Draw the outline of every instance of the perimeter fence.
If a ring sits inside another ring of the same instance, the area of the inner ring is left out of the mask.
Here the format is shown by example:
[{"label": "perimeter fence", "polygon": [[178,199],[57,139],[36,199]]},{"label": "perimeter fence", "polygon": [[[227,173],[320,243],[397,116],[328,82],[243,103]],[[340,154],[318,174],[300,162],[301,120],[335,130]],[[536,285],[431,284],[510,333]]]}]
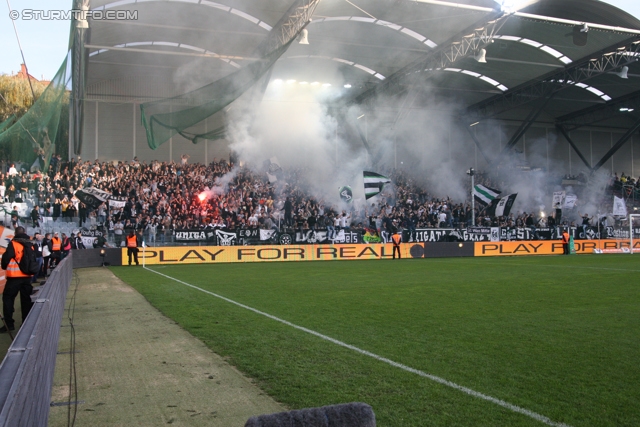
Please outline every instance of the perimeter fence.
[{"label": "perimeter fence", "polygon": [[48,423],[52,388],[61,323],[68,291],[73,272],[73,255],[69,254],[55,269],[42,287],[27,318],[19,330],[0,367],[0,427],[46,427]]}]

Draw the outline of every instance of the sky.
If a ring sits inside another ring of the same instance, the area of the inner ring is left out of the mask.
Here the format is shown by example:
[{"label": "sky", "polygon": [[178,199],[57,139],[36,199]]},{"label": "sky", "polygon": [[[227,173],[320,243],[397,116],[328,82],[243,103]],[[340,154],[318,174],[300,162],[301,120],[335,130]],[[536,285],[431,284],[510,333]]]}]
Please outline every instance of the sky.
[{"label": "sky", "polygon": [[[65,21],[26,20],[19,19],[15,21],[25,58],[30,74],[39,79],[49,80],[54,76],[65,57],[68,47],[70,22]],[[22,59],[9,11],[8,2],[14,10],[22,11],[26,9],[37,10],[69,10],[73,0],[0,0],[0,74],[11,74],[19,71]],[[640,19],[640,0],[606,0],[605,1],[623,10]]]}]

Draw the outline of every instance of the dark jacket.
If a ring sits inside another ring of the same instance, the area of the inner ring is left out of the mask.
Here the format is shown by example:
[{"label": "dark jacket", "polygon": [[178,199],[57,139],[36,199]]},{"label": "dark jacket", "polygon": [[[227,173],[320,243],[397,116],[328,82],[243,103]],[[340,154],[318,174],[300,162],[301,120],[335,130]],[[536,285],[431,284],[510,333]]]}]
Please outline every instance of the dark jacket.
[{"label": "dark jacket", "polygon": [[[0,266],[5,271],[8,265],[11,259],[15,257],[15,251],[12,244],[9,244],[6,249],[1,259]],[[16,241],[16,242],[25,244],[30,242],[30,237],[25,234],[17,234],[12,241]]]},{"label": "dark jacket", "polygon": [[85,245],[84,245],[82,237],[74,237],[74,241],[75,245],[73,243],[71,247],[76,246],[73,248],[78,249],[85,249]]}]

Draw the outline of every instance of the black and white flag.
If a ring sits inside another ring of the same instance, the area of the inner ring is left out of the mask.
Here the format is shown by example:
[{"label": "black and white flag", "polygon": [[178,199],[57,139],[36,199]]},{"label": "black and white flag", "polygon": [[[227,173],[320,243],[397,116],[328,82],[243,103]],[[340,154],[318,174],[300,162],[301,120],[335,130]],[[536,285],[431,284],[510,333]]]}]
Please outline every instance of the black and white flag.
[{"label": "black and white flag", "polygon": [[365,197],[367,200],[375,196],[381,192],[384,185],[391,182],[389,178],[380,174],[373,172],[363,171],[364,181]]},{"label": "black and white flag", "polygon": [[103,202],[107,201],[111,197],[111,193],[110,193],[93,187],[89,187],[81,190],[77,190],[74,195],[83,203],[89,207],[96,208],[100,206]]},{"label": "black and white flag", "polygon": [[108,201],[109,207],[112,208],[120,209],[125,207],[127,201],[127,197],[123,197],[111,196]]},{"label": "black and white flag", "polygon": [[487,187],[483,185],[475,185],[473,192],[474,199],[484,206],[491,204],[498,196],[501,192],[497,190]]},{"label": "black and white flag", "polygon": [[517,196],[517,193],[514,193],[502,198],[494,200],[487,210],[490,216],[498,216],[496,217],[504,216],[508,216],[515,200]]}]

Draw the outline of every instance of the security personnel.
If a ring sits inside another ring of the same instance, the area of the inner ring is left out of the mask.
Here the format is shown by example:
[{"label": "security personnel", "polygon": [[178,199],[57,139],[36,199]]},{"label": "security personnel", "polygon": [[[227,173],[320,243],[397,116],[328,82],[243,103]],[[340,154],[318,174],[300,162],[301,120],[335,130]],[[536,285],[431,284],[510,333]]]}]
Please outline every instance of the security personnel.
[{"label": "security personnel", "polygon": [[569,233],[568,232],[566,228],[562,233],[562,241],[564,253],[564,255],[569,255],[570,253],[569,245],[570,239]]},{"label": "security personnel", "polygon": [[394,229],[394,234],[392,235],[393,251],[393,259],[395,259],[396,251],[397,251],[399,260],[401,258],[400,245],[402,239],[400,234],[399,234],[397,229]]},{"label": "security personnel", "polygon": [[23,324],[33,304],[31,301],[31,295],[33,288],[31,284],[32,276],[22,272],[19,267],[19,263],[22,258],[24,250],[24,244],[31,244],[29,236],[25,234],[25,228],[20,226],[15,229],[15,235],[13,239],[9,244],[1,260],[0,265],[2,269],[6,270],[6,283],[2,299],[5,322],[6,326],[0,327],[0,333],[15,330],[15,322],[13,318],[15,299],[19,292],[20,295]]},{"label": "security personnel", "polygon": [[132,263],[132,254],[136,265],[139,265],[138,258],[138,253],[139,239],[132,228],[129,235],[126,236],[126,241],[128,256],[128,264],[131,265]]},{"label": "security personnel", "polygon": [[62,241],[59,236],[59,232],[55,232],[53,237],[49,243],[49,249],[51,253],[50,260],[50,269],[54,269],[61,260],[61,255]]}]

